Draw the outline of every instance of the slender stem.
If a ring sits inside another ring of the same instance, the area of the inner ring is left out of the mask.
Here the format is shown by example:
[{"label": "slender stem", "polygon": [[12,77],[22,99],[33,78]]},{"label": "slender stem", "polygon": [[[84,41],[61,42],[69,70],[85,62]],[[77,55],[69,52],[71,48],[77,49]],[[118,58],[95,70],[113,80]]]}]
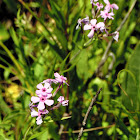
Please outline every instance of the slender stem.
[{"label": "slender stem", "polygon": [[[83,132],[86,132],[98,130],[108,128],[115,126],[117,124],[113,124],[111,125],[110,125],[103,127],[102,126],[93,128],[85,129],[84,128]],[[76,130],[72,131],[72,133],[79,133],[81,131],[79,130]],[[68,134],[70,132],[68,131],[63,131],[62,134]]]},{"label": "slender stem", "polygon": [[97,92],[95,96],[94,96],[89,106],[83,121],[81,129],[79,133],[78,138],[77,140],[80,140],[85,126],[86,125],[86,121],[91,110],[94,104],[95,103],[98,96],[102,89],[101,87],[98,92],[97,90]]},{"label": "slender stem", "polygon": [[59,87],[63,84],[59,84],[59,85],[56,90],[53,94],[52,97],[54,97],[59,90],[61,88]]},{"label": "slender stem", "polygon": [[128,12],[124,18],[120,25],[117,29],[117,31],[120,31],[123,26],[128,18],[134,7],[137,1],[138,0],[134,0]]}]

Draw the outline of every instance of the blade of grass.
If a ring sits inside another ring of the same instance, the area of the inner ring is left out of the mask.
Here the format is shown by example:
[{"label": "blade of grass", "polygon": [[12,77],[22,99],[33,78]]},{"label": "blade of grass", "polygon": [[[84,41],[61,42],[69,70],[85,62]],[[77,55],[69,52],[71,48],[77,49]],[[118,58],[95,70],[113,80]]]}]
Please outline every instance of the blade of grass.
[{"label": "blade of grass", "polygon": [[23,71],[22,70],[22,69],[18,62],[9,49],[0,41],[0,45],[7,53],[17,68],[19,73],[24,77],[25,76]]}]

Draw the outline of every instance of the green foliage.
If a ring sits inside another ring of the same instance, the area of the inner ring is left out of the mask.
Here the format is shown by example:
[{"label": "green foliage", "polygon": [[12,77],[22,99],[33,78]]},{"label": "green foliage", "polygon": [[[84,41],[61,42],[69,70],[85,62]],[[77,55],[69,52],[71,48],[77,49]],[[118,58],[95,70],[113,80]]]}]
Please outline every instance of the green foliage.
[{"label": "green foliage", "polygon": [[[98,89],[103,88],[102,92],[99,95],[96,103],[90,113],[87,120],[85,130],[81,139],[107,139],[125,139],[138,140],[140,136],[140,92],[140,61],[139,57],[140,53],[139,30],[138,26],[139,24],[139,6],[138,1],[132,12],[121,29],[118,43],[114,40],[109,51],[114,55],[115,61],[112,69],[108,70],[113,58],[109,56],[97,75],[96,71],[111,37],[99,39],[96,36],[92,39],[88,39],[87,33],[83,33],[81,29],[76,30],[77,20],[84,18],[88,15],[92,19],[90,1],[82,0],[77,1],[69,0],[64,0],[60,1],[54,0],[39,0],[35,2],[29,1],[29,2],[9,0],[5,0],[0,3],[5,6],[3,10],[9,11],[11,18],[1,14],[0,35],[0,122],[0,140],[6,139],[10,140],[29,139],[41,140],[48,139],[77,139],[77,130],[79,130],[86,112],[93,97],[96,93]],[[57,110],[52,111],[49,116],[44,117],[44,122],[41,126],[37,126],[35,122],[35,118],[31,118],[29,107],[31,96],[35,95],[36,85],[46,79],[55,77],[53,75],[56,71],[67,77],[69,86],[67,89],[65,85],[62,91],[58,93],[58,98],[63,92],[69,99],[69,107],[61,107]],[[129,1],[121,0],[117,1],[109,0],[113,3],[117,3],[119,10],[115,12],[114,20],[109,23],[113,32],[116,31],[134,1]]]}]

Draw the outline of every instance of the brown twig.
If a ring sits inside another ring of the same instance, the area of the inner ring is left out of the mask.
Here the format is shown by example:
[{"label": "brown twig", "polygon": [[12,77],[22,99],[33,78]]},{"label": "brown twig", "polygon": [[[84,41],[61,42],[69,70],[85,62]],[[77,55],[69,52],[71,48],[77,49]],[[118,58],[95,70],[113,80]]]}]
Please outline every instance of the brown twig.
[{"label": "brown twig", "polygon": [[[85,129],[84,128],[83,132],[86,132],[98,130],[108,128],[115,126],[117,124],[113,124],[111,125],[110,125],[102,127],[103,126],[93,128]],[[76,130],[72,131],[72,133],[79,133],[81,131],[79,130]],[[70,132],[68,131],[63,131],[62,134],[68,134]]]},{"label": "brown twig", "polygon": [[90,112],[92,108],[94,103],[95,103],[98,96],[102,89],[101,87],[99,91],[98,90],[95,96],[93,98],[87,111],[83,121],[82,124],[82,126],[79,133],[78,138],[77,140],[80,140],[85,126],[86,125],[86,121]]}]

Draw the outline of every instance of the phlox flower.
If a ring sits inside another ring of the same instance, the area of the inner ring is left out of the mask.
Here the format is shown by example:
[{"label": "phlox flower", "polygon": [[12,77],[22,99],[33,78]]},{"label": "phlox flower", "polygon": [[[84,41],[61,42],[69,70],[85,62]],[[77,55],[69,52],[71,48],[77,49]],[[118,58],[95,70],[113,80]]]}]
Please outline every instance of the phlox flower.
[{"label": "phlox flower", "polygon": [[38,90],[36,90],[36,94],[39,95],[40,95],[40,94],[44,96],[48,94],[49,93],[51,93],[53,89],[50,84],[51,83],[47,83],[47,81],[44,85],[44,87],[42,83],[38,84],[37,86]]},{"label": "phlox flower", "polygon": [[111,16],[114,16],[114,13],[113,12],[109,13],[107,12],[109,11],[105,10],[100,12],[102,13],[100,14],[102,18],[104,18],[105,21],[107,18],[111,19],[115,19]]},{"label": "phlox flower", "polygon": [[99,4],[99,2],[98,2],[94,5],[97,6],[97,10],[99,10],[103,8],[103,4]]},{"label": "phlox flower", "polygon": [[70,100],[64,100],[64,98],[65,97],[61,96],[56,100],[62,104],[62,106],[68,106],[68,101]]},{"label": "phlox flower", "polygon": [[36,122],[38,126],[39,125],[44,121],[42,121],[42,117],[41,116],[45,114],[48,114],[49,112],[49,111],[45,109],[46,110],[38,110],[38,112],[33,109],[31,112],[31,116],[34,117],[39,116],[36,118]]},{"label": "phlox flower", "polygon": [[56,81],[62,85],[63,85],[63,83],[67,84],[69,87],[68,83],[66,83],[67,78],[62,75],[60,75],[56,72],[55,74],[54,72],[55,79]]},{"label": "phlox flower", "polygon": [[[90,21],[91,24],[87,24],[84,26],[84,30],[91,30],[90,33],[88,35],[89,38],[92,38],[94,36],[94,33],[96,30],[100,29],[101,31],[103,31],[103,29],[105,29],[105,24],[103,22],[99,22],[98,24],[96,19],[93,19]],[[97,23],[97,24],[96,23]]]},{"label": "phlox flower", "polygon": [[34,103],[38,103],[39,102],[38,106],[36,107],[40,110],[46,109],[45,108],[45,104],[49,106],[53,105],[54,104],[54,100],[52,100],[48,99],[52,96],[52,94],[48,94],[45,96],[44,96],[40,94],[39,96],[38,94],[39,97],[32,96],[31,99],[32,102]]},{"label": "phlox flower", "polygon": [[109,13],[110,9],[111,9],[113,13],[113,9],[114,9],[118,10],[119,8],[115,3],[111,4],[110,4],[109,0],[104,0],[104,1],[107,5],[105,7],[105,11],[106,9]]},{"label": "phlox flower", "polygon": [[113,39],[117,41],[118,43],[119,34],[118,30],[117,32],[116,30],[113,34]]},{"label": "phlox flower", "polygon": [[87,24],[89,23],[89,17],[87,16],[86,18],[82,19],[78,19],[78,23],[77,21],[78,25],[76,26],[76,30],[79,29],[79,26],[82,26],[82,23]]}]

